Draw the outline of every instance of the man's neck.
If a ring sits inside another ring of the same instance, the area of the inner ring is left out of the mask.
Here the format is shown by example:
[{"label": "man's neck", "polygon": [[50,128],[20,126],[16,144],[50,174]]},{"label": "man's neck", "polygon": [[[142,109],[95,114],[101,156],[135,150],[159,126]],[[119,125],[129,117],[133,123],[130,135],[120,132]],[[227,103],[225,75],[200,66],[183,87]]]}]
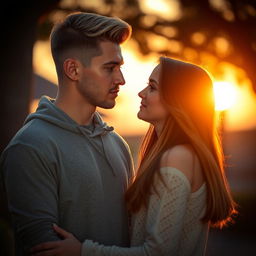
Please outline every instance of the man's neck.
[{"label": "man's neck", "polygon": [[72,97],[65,97],[67,98],[61,97],[57,97],[54,104],[63,111],[75,121],[79,124],[82,125],[87,125],[91,124],[96,108],[96,107],[89,104],[83,101],[82,102],[78,100],[72,100]]}]

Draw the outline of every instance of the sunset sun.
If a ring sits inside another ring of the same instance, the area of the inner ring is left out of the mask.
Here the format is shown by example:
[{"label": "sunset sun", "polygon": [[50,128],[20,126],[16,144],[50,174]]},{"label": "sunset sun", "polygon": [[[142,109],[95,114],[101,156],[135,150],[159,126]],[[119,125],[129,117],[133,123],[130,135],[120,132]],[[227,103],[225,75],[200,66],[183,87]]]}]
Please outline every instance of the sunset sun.
[{"label": "sunset sun", "polygon": [[215,105],[215,109],[218,111],[223,111],[228,109],[234,105],[236,101],[237,96],[237,92],[236,87],[232,84],[228,82],[221,81],[219,82],[215,82],[214,85],[214,89]]}]

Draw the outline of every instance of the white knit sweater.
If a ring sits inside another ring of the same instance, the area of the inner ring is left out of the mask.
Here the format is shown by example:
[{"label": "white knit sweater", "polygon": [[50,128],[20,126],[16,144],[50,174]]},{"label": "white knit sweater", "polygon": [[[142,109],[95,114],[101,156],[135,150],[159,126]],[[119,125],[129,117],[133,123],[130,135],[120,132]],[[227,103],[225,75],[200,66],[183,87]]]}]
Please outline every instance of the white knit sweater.
[{"label": "white knit sweater", "polygon": [[179,256],[199,256],[204,255],[207,239],[208,229],[208,225],[201,222],[200,219],[204,215],[206,203],[206,184],[202,185],[196,192],[191,193],[191,187],[189,182],[185,175],[180,171],[171,167],[163,167],[160,171],[163,176],[165,184],[157,177],[156,186],[158,193],[152,191],[150,198],[148,210],[143,209],[132,217],[132,223],[131,248],[123,248],[115,246],[104,246],[90,240],[86,240],[82,246],[82,256],[172,256],[172,255]]}]

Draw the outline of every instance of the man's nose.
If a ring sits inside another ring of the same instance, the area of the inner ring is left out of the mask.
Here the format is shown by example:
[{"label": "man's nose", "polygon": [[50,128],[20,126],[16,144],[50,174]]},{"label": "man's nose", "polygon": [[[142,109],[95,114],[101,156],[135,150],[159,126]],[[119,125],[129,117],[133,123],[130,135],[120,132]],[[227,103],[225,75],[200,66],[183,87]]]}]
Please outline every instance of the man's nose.
[{"label": "man's nose", "polygon": [[125,84],[125,80],[123,75],[121,71],[120,69],[116,78],[115,83],[119,85],[124,85]]}]

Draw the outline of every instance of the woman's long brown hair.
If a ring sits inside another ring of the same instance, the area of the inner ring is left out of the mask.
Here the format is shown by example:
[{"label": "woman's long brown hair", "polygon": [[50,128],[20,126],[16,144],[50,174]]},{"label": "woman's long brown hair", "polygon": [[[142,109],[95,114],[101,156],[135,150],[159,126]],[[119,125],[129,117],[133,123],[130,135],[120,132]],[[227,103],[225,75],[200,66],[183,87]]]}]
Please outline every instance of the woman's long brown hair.
[{"label": "woman's long brown hair", "polygon": [[236,205],[232,198],[231,194],[224,170],[224,159],[221,141],[218,135],[215,120],[215,116],[213,90],[213,84],[208,72],[198,66],[177,60],[161,57],[160,63],[159,92],[163,103],[169,112],[169,116],[159,137],[157,137],[154,127],[151,124],[142,143],[139,155],[139,166],[135,180],[128,189],[126,196],[128,208],[132,213],[138,212],[143,207],[147,207],[151,190],[154,189],[154,179],[155,175],[160,175],[159,168],[160,161],[164,152],[175,145],[184,144],[190,144],[195,151],[199,159],[203,172],[207,188],[207,205],[205,214],[201,221],[207,222],[216,227],[221,227],[232,221],[232,217],[236,212]]}]

